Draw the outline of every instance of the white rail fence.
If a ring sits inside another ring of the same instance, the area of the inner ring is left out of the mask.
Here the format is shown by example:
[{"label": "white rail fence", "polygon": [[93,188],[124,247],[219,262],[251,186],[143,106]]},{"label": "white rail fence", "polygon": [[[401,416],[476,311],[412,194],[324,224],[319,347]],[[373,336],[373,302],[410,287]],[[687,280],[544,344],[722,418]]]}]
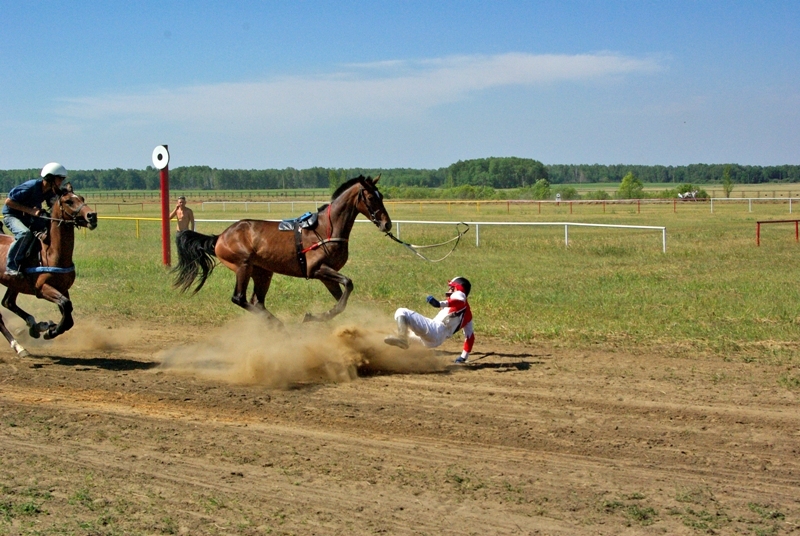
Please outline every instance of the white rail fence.
[{"label": "white rail fence", "polygon": [[791,215],[793,211],[793,200],[799,198],[779,198],[777,197],[767,198],[715,198],[711,197],[710,200],[710,212],[714,213],[714,203],[720,204],[721,203],[731,203],[738,204],[746,201],[748,204],[748,211],[752,213],[753,202],[774,202],[779,201],[784,202],[788,200],[788,211]]},{"label": "white rail fence", "polygon": [[[401,239],[401,224],[436,225],[445,225],[454,226],[464,222],[475,230],[475,246],[480,247],[480,226],[510,226],[514,227],[547,226],[564,227],[564,238],[565,246],[569,246],[569,227],[588,227],[601,228],[651,230],[660,231],[662,236],[662,252],[666,254],[666,227],[651,226],[605,224],[582,223],[572,222],[476,222],[434,221],[400,220],[393,220],[393,224],[396,238]],[[224,223],[234,223],[240,220],[214,219],[196,219],[195,222]],[[372,223],[364,219],[358,219],[355,223]],[[281,221],[279,220],[265,220],[269,221]]]}]

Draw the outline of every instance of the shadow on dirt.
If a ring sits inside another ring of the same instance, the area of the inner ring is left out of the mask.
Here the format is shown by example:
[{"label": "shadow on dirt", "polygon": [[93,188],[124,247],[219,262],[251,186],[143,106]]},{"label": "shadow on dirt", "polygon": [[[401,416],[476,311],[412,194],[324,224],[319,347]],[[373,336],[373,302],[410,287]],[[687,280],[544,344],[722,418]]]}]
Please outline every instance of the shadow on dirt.
[{"label": "shadow on dirt", "polygon": [[77,368],[81,367],[92,368],[114,371],[143,370],[152,369],[159,365],[159,362],[140,361],[125,359],[91,358],[80,358],[57,356],[44,356],[40,357],[33,357],[36,362],[31,366],[34,368],[40,368],[45,366],[56,365]]},{"label": "shadow on dirt", "polygon": [[448,372],[472,370],[495,370],[498,372],[523,371],[530,370],[532,365],[541,365],[546,363],[543,361],[520,361],[512,363],[493,363],[489,362],[483,363],[477,363],[473,362],[464,364],[457,364],[449,365],[447,370]]}]

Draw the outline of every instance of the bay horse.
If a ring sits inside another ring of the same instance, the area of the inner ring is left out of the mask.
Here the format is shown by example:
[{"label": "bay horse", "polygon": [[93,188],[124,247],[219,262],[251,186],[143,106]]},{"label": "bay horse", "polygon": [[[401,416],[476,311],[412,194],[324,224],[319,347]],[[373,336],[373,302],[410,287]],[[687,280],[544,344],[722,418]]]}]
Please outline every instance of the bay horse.
[{"label": "bay horse", "polygon": [[[31,338],[38,338],[43,334],[44,339],[52,339],[73,327],[74,321],[72,316],[73,306],[69,296],[69,291],[76,278],[73,256],[75,227],[84,227],[94,230],[97,226],[97,214],[86,205],[84,198],[74,193],[71,184],[67,183],[50,202],[52,204],[48,234],[38,241],[41,245],[41,266],[24,265],[22,278],[4,275],[8,250],[14,240],[14,236],[0,235],[0,283],[8,288],[2,300],[2,306],[13,312],[26,321]],[[18,294],[29,294],[56,304],[62,315],[60,322],[37,322],[35,318],[17,305],[16,301]],[[20,358],[28,356],[28,352],[18,343],[5,325],[0,314],[0,330]]]},{"label": "bay horse", "polygon": [[[383,204],[383,198],[376,186],[380,176],[374,179],[361,175],[344,183],[333,193],[331,202],[319,208],[316,214],[317,226],[312,229],[301,229],[295,221],[292,232],[279,230],[279,222],[248,219],[234,223],[218,235],[206,235],[192,231],[182,231],[176,238],[179,262],[173,271],[176,275],[174,286],[184,292],[198,279],[194,293],[201,289],[216,265],[214,257],[236,274],[236,280],[232,302],[248,311],[265,315],[270,322],[282,325],[278,319],[265,308],[264,301],[274,274],[320,280],[338,302],[329,311],[316,315],[306,313],[303,322],[329,320],[342,312],[354,287],[351,279],[338,272],[348,260],[348,240],[356,217],[361,213],[386,234],[391,230],[392,222]],[[250,302],[245,297],[251,278],[255,284]]]}]

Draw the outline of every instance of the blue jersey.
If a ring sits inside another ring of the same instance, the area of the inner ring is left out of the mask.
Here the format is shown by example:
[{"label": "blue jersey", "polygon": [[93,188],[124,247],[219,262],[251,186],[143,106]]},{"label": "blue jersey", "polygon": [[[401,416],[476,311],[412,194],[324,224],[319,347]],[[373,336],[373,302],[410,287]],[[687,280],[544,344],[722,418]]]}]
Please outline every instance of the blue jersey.
[{"label": "blue jersey", "polygon": [[[41,208],[42,203],[46,200],[46,196],[43,190],[43,179],[32,179],[21,184],[13,188],[8,194],[8,198],[22,205],[33,209],[37,208]],[[26,218],[30,216],[20,211],[12,209],[8,205],[3,205],[2,212],[5,215],[10,215],[19,218]]]}]

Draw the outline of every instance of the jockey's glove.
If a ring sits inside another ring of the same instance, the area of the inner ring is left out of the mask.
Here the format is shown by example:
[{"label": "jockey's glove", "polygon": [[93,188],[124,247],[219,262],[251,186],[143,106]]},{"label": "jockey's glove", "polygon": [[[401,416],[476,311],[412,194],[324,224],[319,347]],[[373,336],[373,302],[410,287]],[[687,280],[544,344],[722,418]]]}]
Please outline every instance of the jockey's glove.
[{"label": "jockey's glove", "polygon": [[436,308],[440,308],[440,303],[434,296],[430,295],[426,298],[427,303]]}]

